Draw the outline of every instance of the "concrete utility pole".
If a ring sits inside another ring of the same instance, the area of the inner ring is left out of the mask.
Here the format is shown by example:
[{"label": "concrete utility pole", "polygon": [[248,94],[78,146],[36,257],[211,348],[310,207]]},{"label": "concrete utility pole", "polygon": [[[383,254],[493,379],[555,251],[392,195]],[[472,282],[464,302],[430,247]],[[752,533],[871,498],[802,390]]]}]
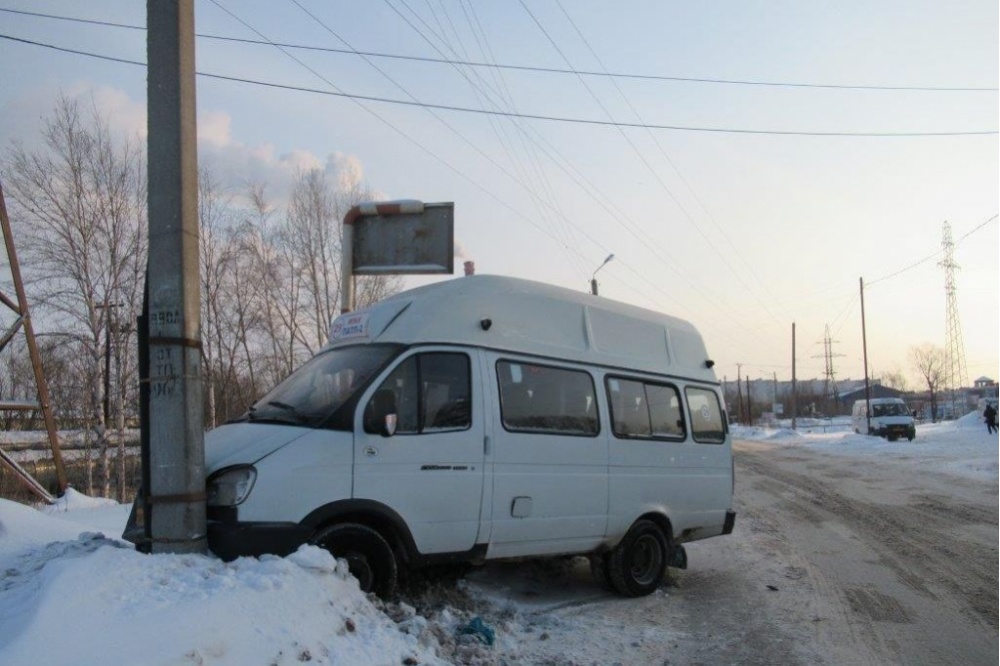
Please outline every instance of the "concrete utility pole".
[{"label": "concrete utility pole", "polygon": [[748,373],[746,380],[747,408],[747,413],[746,424],[749,426],[753,425],[752,420],[752,406],[751,395],[750,378]]},{"label": "concrete utility pole", "polygon": [[866,326],[864,298],[864,286],[863,277],[859,277],[859,286],[862,330],[865,389],[866,411],[866,421],[867,431],[863,434],[868,434],[871,428],[871,396],[868,369]]},{"label": "concrete utility pole", "polygon": [[791,425],[793,431],[797,426],[797,388],[796,365],[796,325],[793,321],[792,326],[792,406]]},{"label": "concrete utility pole", "polygon": [[738,417],[738,422],[742,425],[744,422],[743,402],[742,395],[742,379],[741,370],[742,364],[737,362],[738,373],[737,382]]},{"label": "concrete utility pole", "polygon": [[148,284],[148,327],[150,410],[149,429],[149,454],[150,486],[146,489],[152,553],[197,553],[206,551],[206,521],[201,360],[196,135],[194,19],[193,0],[147,1],[149,235]]}]

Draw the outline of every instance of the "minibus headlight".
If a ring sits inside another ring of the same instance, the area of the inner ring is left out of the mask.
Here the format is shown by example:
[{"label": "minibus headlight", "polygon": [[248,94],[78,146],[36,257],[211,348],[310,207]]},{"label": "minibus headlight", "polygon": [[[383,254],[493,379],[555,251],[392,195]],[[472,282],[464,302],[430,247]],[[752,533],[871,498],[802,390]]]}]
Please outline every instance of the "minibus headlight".
[{"label": "minibus headlight", "polygon": [[207,506],[231,507],[238,505],[246,499],[252,490],[257,474],[254,467],[247,465],[245,466],[233,467],[221,470],[210,477],[207,484]]}]

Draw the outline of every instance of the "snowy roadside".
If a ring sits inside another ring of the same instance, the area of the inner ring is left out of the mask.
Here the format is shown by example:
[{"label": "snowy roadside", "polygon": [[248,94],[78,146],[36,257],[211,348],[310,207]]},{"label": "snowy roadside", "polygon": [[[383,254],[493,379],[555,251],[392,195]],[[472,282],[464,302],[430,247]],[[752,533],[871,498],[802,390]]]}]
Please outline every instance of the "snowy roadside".
[{"label": "snowy roadside", "polygon": [[11,665],[47,663],[102,664],[278,664],[310,661],[348,663],[441,663],[430,648],[378,610],[359,589],[344,567],[321,549],[306,546],[287,558],[242,559],[228,564],[209,556],[185,555],[143,556],[122,543],[92,531],[80,531],[90,517],[99,522],[122,518],[121,507],[85,508],[86,499],[71,493],[71,502],[79,507],[60,516],[44,514],[24,506],[0,499],[0,570],[5,571],[0,589],[0,662]]},{"label": "snowy roadside", "polygon": [[883,438],[852,433],[848,422],[824,428],[829,432],[812,432],[794,431],[788,428],[769,428],[732,426],[733,438],[745,441],[745,446],[765,446],[802,447],[828,454],[856,458],[860,461],[870,458],[891,456],[917,468],[985,481],[998,479],[998,436],[988,434],[980,414],[973,412],[955,421],[918,425],[916,438],[912,442],[905,440],[890,442]]},{"label": "snowy roadside", "polygon": [[[660,663],[688,663],[733,649],[733,637],[774,628],[780,636],[800,630],[781,613],[788,614],[793,584],[781,578],[785,569],[775,569],[774,578],[782,588],[782,607],[761,606],[760,592],[727,572],[752,570],[765,573],[780,565],[766,549],[768,534],[747,534],[747,515],[742,539],[692,544],[689,552],[698,566],[679,575],[679,586],[666,586],[646,598],[626,601],[601,590],[591,581],[583,559],[498,563],[461,578],[413,586],[403,601],[386,604],[361,594],[355,582],[325,551],[308,547],[287,558],[242,559],[228,564],[209,556],[140,555],[117,540],[130,508],[70,491],[57,505],[38,510],[0,499],[0,663],[16,666],[41,663],[106,664],[287,664],[307,662],[345,664]],[[951,423],[920,426],[914,442],[892,442],[845,432],[814,433],[734,428],[739,447],[812,449],[862,465],[876,457],[891,458],[903,467],[994,484],[997,478],[997,437],[988,435],[978,419],[969,418]],[[727,624],[719,625],[719,609],[745,609]],[[775,642],[795,650],[810,649],[808,641]],[[774,657],[810,657],[791,651]],[[469,626],[480,614],[487,624]]]}]

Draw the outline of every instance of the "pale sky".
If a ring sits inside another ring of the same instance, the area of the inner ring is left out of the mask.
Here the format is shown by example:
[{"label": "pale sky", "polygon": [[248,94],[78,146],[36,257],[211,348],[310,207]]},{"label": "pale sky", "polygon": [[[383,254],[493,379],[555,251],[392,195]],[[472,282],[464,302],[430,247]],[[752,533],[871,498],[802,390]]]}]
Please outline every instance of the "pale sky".
[{"label": "pale sky", "polygon": [[[925,342],[945,346],[945,274],[941,267],[942,224],[949,221],[956,244],[958,299],[969,377],[998,377],[998,293],[998,6],[996,0],[972,0],[957,6],[933,1],[835,2],[604,2],[572,0],[376,0],[361,2],[195,0],[197,33],[266,43],[197,39],[198,72],[313,90],[308,92],[202,77],[198,78],[199,159],[232,186],[262,177],[279,193],[297,168],[319,166],[346,180],[361,178],[384,197],[455,202],[456,240],[478,272],[517,276],[586,291],[593,272],[611,252],[616,258],[597,273],[601,295],[684,317],[701,329],[720,376],[735,379],[738,362],[752,378],[791,378],[791,323],[796,322],[799,379],[824,377],[823,332],[830,326],[837,379],[863,377],[859,278],[864,278],[870,373],[899,370],[916,382],[907,351]],[[143,68],[0,38],[0,151],[15,137],[31,144],[60,91],[98,105],[123,131],[140,132],[145,124],[145,73]],[[145,61],[145,31],[0,11],[0,35],[123,60]],[[0,8],[144,28],[145,1],[0,0]],[[348,99],[315,90],[565,119],[661,126],[654,129],[507,117]],[[290,48],[275,44],[632,76],[616,77],[467,66]],[[856,136],[862,134],[945,134],[949,136]]]}]

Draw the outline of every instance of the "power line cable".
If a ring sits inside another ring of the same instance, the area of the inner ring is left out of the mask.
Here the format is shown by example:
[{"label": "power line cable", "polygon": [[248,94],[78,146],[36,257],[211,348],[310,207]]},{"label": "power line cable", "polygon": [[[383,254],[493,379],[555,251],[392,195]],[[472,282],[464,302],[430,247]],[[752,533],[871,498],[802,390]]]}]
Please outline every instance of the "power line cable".
[{"label": "power line cable", "polygon": [[[502,171],[509,177],[528,191],[529,195],[533,194],[528,186],[518,180],[488,155],[477,147],[473,146],[485,158]],[[348,46],[351,45],[322,22],[318,17],[305,10],[299,3],[298,0],[290,0],[295,4],[299,6],[313,20],[325,28],[338,39]],[[672,297],[671,300],[675,299],[667,292],[661,286],[650,280],[633,269],[629,266],[625,266],[630,270],[644,280],[658,291]],[[216,0],[212,0],[212,2],[228,13],[234,18],[242,22],[247,27],[254,30],[251,26],[227,10]],[[682,274],[670,262],[666,262],[666,265],[674,272],[678,274],[681,278],[691,282],[690,277]],[[559,216],[565,219],[565,214],[560,211],[554,209],[550,203],[546,201],[539,201],[540,204],[553,210]],[[409,95],[408,91],[386,74],[376,67],[374,68],[384,75],[405,93]],[[704,298],[721,312],[726,310],[723,307],[715,303],[707,294],[703,294]],[[582,230],[576,230],[576,233],[582,235],[592,242],[600,247],[600,244]],[[328,81],[317,72],[310,67],[306,66],[309,71],[323,80],[332,86],[333,84]],[[459,137],[468,142],[463,136],[449,125],[442,119],[438,118],[444,125],[460,136]],[[558,244],[564,242],[558,236],[552,233],[548,233]],[[693,283],[691,287],[700,293],[703,293],[700,287],[697,283]],[[416,13],[406,4],[405,0],[400,1],[410,11],[416,15]],[[433,33],[433,29],[426,23],[421,20],[425,27]],[[475,88],[475,84],[466,77],[470,84]],[[638,290],[634,290],[636,293],[646,295]],[[418,34],[427,39],[422,33],[418,30]],[[427,42],[436,48],[430,40],[427,40]],[[537,224],[532,225],[542,230]],[[580,253],[579,248],[576,251],[579,256]],[[297,63],[298,59],[293,58]],[[564,249],[569,249],[567,245]],[[567,224],[570,222],[566,219]],[[410,25],[416,29],[411,23]],[[437,118],[437,114],[433,115]]]},{"label": "power line cable", "polygon": [[[528,122],[511,120],[510,123],[515,133],[515,137],[525,155],[542,193],[562,211],[561,198],[557,196],[545,164],[541,161],[539,148],[529,137]],[[465,22],[468,26],[481,56],[491,62],[497,62],[491,46],[488,35],[476,11],[472,0],[460,0],[459,4]],[[494,89],[507,109],[514,111],[518,110],[512,93],[501,70],[493,69],[487,70],[494,83]],[[555,218],[555,224],[562,222],[571,244],[576,242],[577,235],[569,217],[563,213]],[[594,264],[587,266],[577,266],[578,274],[585,279],[591,274]],[[452,21],[443,0],[439,0],[442,10],[450,25]],[[458,38],[461,33],[453,26],[453,31]],[[504,123],[497,122],[501,129],[505,127]],[[604,255],[608,253],[606,248],[601,248]],[[426,0],[429,7],[431,0]]]},{"label": "power line cable", "polygon": [[[576,243],[572,228],[557,199],[553,197],[545,198],[534,190],[532,179],[528,178],[524,167],[515,156],[515,151],[501,123],[494,123],[494,119],[490,117],[490,125],[518,176],[514,176],[498,165],[496,165],[523,188],[539,207],[541,216],[552,226],[555,235],[565,247],[573,246],[581,259],[574,261],[574,255],[567,252],[567,257],[578,273],[585,275],[585,271],[582,267],[582,253]],[[476,96],[494,109],[501,109],[503,105],[513,110],[513,102],[506,99],[501,91],[496,88],[495,95],[500,99],[496,102],[489,93],[490,86],[475,72],[466,73],[459,65],[452,67],[466,80]],[[405,1],[401,0],[401,4],[421,23],[426,31],[432,35],[452,53],[457,55],[457,50],[451,45],[443,25],[428,1],[428,6],[440,28],[439,33],[411,7]],[[415,32],[432,48],[441,55],[446,56],[440,47],[393,4],[386,0],[386,4]],[[523,134],[525,129],[519,127],[524,121],[509,119],[513,127]],[[442,6],[453,32],[458,33],[446,11]],[[471,144],[477,152],[483,152],[477,145]],[[547,178],[539,177],[540,182],[547,182]],[[459,44],[464,51],[464,47],[459,36]],[[473,77],[477,79],[482,85],[477,84]]]},{"label": "power line cable", "polygon": [[[915,268],[935,258],[944,252],[943,248],[924,258],[892,273],[866,283],[864,284],[868,287],[890,279]],[[985,227],[988,224],[998,219],[998,214],[995,214],[972,229],[953,243],[955,248],[963,241],[974,233]]]},{"label": "power line cable", "polygon": [[[642,153],[637,146],[623,129],[618,128],[618,132],[662,189],[715,254],[745,288],[750,291],[749,287],[743,279],[730,263],[728,259],[719,249],[714,241],[708,237],[667,184]],[[522,7],[566,64],[572,68],[572,64],[564,51],[523,0],[518,0]],[[705,298],[708,302],[721,311],[727,311],[706,293],[699,282],[688,275],[681,275],[682,279]],[[655,241],[636,224],[637,228],[647,240],[647,248],[660,257],[663,264],[672,268],[674,263],[670,257],[664,259]],[[587,82],[580,77],[581,83],[591,97],[609,119],[613,120],[612,114]],[[755,331],[744,329],[745,333],[756,335]],[[765,311],[771,314],[765,305]],[[594,54],[600,64],[600,59]],[[637,240],[643,241],[636,235]],[[567,13],[567,18],[572,22]]]},{"label": "power line cable", "polygon": [[[584,256],[571,233],[557,223],[560,218],[566,219],[565,214],[557,208],[558,201],[545,199],[537,193],[513,156],[513,151],[501,136],[491,116],[490,123],[497,135],[502,147],[510,160],[514,170],[522,173],[513,174],[489,155],[478,145],[465,137],[441,118],[431,112],[438,120],[464,141],[473,149],[523,189],[539,208],[541,218],[551,225],[552,229],[549,233],[557,242],[557,246],[564,252],[570,263],[579,273],[584,260]],[[498,103],[466,73],[457,66],[455,68],[471,87],[478,98],[494,108],[500,108]],[[444,55],[440,48],[392,4],[387,0],[386,4],[423,39],[440,54]],[[404,2],[402,4],[422,23],[425,29],[454,52],[445,35],[438,33]],[[550,213],[556,215],[556,223],[549,218]]]},{"label": "power line cable", "polygon": [[[999,88],[986,86],[926,86],[831,84],[693,77],[568,69],[526,65],[518,65],[450,59],[314,46],[291,43],[274,42],[210,34],[198,33],[197,37],[206,39],[256,45],[277,46],[291,49],[367,56],[371,57],[495,69],[609,78],[729,85],[815,89],[875,91],[960,92],[996,92]],[[6,8],[0,8],[0,12],[122,29],[145,30],[143,26],[57,15]]]},{"label": "power line cable", "polygon": [[[541,227],[530,218],[511,206],[496,195],[462,173],[418,142],[414,140],[370,109],[357,102],[363,108],[395,131],[401,134],[417,146],[472,184],[526,221],[532,226],[554,239],[559,244],[563,242],[556,236],[551,232]],[[261,33],[220,4],[217,0],[210,0],[218,7],[252,31],[266,39]],[[320,74],[291,55],[290,57],[336,90],[335,85]],[[587,234],[581,231],[582,235],[599,247],[599,243]],[[483,155],[503,171],[501,166],[495,163],[489,156]],[[505,171],[506,175],[511,176]]]},{"label": "power line cable", "polygon": [[[509,204],[490,190],[470,177],[463,171],[454,166],[405,132],[401,130],[377,113],[353,97],[345,95],[365,111],[444,166],[464,180],[474,186],[499,204],[547,235],[552,236],[550,232],[540,227],[529,217]],[[216,6],[259,36],[266,39],[261,33],[217,2],[216,0],[211,0]],[[307,65],[299,61],[295,56],[287,54],[293,59],[333,88],[339,90],[334,84]]]},{"label": "power line cable", "polygon": [[[854,309],[860,299],[858,291],[853,291],[844,307],[831,323],[834,336],[839,333],[848,320],[848,316]],[[907,266],[875,280],[865,282],[865,287],[867,288],[895,277],[937,258],[944,250],[939,250]],[[955,248],[972,235],[999,218],[995,214],[961,236],[955,243]],[[831,291],[841,287],[832,287],[825,291]]]},{"label": "power line cable", "polygon": [[[746,269],[764,289],[770,300],[775,301],[774,297],[752,267],[732,241],[730,235],[723,230],[663,147],[655,133],[646,130],[655,147],[673,170],[714,227],[717,233],[730,248]],[[719,252],[715,245],[701,230],[694,219],[680,203],[656,172],[650,166],[650,170],[678,206],[681,211],[712,248],[730,271],[749,293],[753,293],[740,271],[735,270],[726,256]],[[556,0],[557,5],[577,35],[600,66],[603,71],[608,71],[602,60],[565,8],[560,0]],[[639,122],[646,122],[614,78],[611,83]],[[767,314],[777,322],[777,317],[772,313],[766,302],[754,294],[754,298]]]},{"label": "power line cable", "polygon": [[[519,128],[523,135],[544,152],[553,163],[567,173],[581,189],[589,195],[611,215],[614,220],[624,225],[624,221],[618,217],[596,197],[595,192],[600,193],[600,189],[588,181],[590,187],[583,187],[561,163],[550,153],[545,150],[543,146],[527,135],[526,130]],[[664,289],[663,285],[658,284],[623,261],[619,263],[654,290],[664,295],[683,309],[688,310],[683,304],[678,301],[673,294]],[[440,54],[444,55],[441,51],[413,22],[388,0],[386,4],[419,35],[433,48]],[[405,7],[426,30],[442,41],[447,43],[446,38],[439,34],[404,0],[399,0],[400,4]],[[656,306],[663,305],[650,298],[647,290],[640,290],[623,280],[632,291]],[[665,261],[663,265],[683,279],[691,282],[690,277],[683,274],[669,261]],[[575,233],[581,235],[599,247],[602,247],[596,240],[582,229],[574,228]],[[474,89],[479,90],[478,86],[464,73],[460,72],[465,79]],[[721,311],[725,310],[713,301],[706,293],[704,299]],[[549,144],[553,151],[572,168],[572,164],[553,147]],[[556,215],[566,220],[567,224],[571,223],[561,211],[553,209]],[[732,341],[728,336],[728,328],[723,328],[723,336]],[[701,292],[701,286],[694,282],[692,288]],[[552,204],[547,201],[543,201],[545,208],[552,208]],[[547,144],[543,137],[537,136],[541,141]],[[457,53],[453,48],[452,53]]]},{"label": "power line cable", "polygon": [[[670,198],[687,217],[701,234],[701,231],[687,213],[683,206],[624,130],[619,127],[617,131]],[[672,257],[663,255],[654,239],[637,224],[633,224],[635,231],[629,226],[625,227],[639,242],[643,243],[659,257],[663,264],[670,267],[680,274],[674,267],[676,263]],[[572,68],[572,63],[550,34],[523,0],[519,0],[519,3],[553,48],[568,66]],[[612,115],[598,96],[582,77],[578,77],[581,83],[591,97],[609,119],[613,120]],[[700,285],[688,276],[680,276],[687,279],[687,282],[700,291]],[[717,250],[710,240],[705,238],[713,250]],[[710,300],[708,295],[701,291],[703,297]]]},{"label": "power line cable", "polygon": [[[359,101],[366,101],[443,110],[481,115],[492,115],[524,119],[598,126],[629,128],[645,128],[659,130],[754,135],[871,138],[917,138],[998,135],[998,130],[949,131],[945,132],[830,132],[787,130],[767,130],[635,123],[498,111],[424,102],[419,102],[383,97],[347,93],[339,90],[326,90],[197,71],[198,76],[214,79],[284,90],[344,98]],[[0,33],[0,38],[62,52],[115,62],[146,67],[144,62],[109,56],[54,45]]]},{"label": "power line cable", "polygon": [[[540,227],[534,222],[526,216],[521,213],[505,202],[499,199],[496,195],[482,187],[482,186],[467,177],[464,178],[467,180],[490,196],[498,201],[508,209],[517,214],[523,218],[540,231],[553,238],[557,243],[561,240],[552,234],[552,233]],[[251,26],[235,15],[217,2],[217,0],[212,0],[212,2],[235,19],[243,24],[251,30],[260,34]],[[453,170],[456,170],[439,157],[428,151],[431,155]],[[581,230],[580,233],[589,240],[599,246],[599,244],[590,236]],[[386,121],[382,119],[376,114],[374,115],[388,124],[393,129],[398,132],[402,132]],[[311,72],[323,79],[322,75],[315,72],[310,67],[303,65]],[[414,142],[419,147],[426,149],[418,143]],[[328,84],[334,87],[333,84],[327,81]],[[365,108],[370,113],[375,113]],[[502,169],[503,168],[498,165],[497,166]],[[294,60],[298,60],[293,57]],[[650,284],[654,284],[651,281]],[[509,172],[507,175],[510,176]]]},{"label": "power line cable", "polygon": [[[593,183],[589,183],[589,187],[583,187],[559,161],[532,137],[528,136],[527,130],[515,124],[515,128],[519,129],[523,137],[529,140],[531,144],[542,150],[551,161],[569,175],[579,187],[601,205],[600,200],[596,198],[594,192],[600,192],[599,188]],[[690,310],[676,299],[674,294],[668,291],[660,284],[652,280],[644,274],[637,271],[626,261],[620,261],[620,265],[644,282],[655,291],[664,295],[672,302],[677,304],[681,309]],[[405,22],[433,48],[439,53],[444,55],[438,47],[408,18],[388,0],[386,2]],[[411,7],[403,0],[399,1],[420,23],[428,31],[447,44],[447,40],[442,35],[438,35],[432,27]],[[599,247],[602,247],[596,240],[582,229],[572,228],[570,221],[562,211],[553,209],[557,217],[563,219],[571,229],[570,233],[581,235]],[[661,302],[656,301],[649,297],[649,290],[638,289],[627,281],[623,280],[631,291],[658,307],[662,306]],[[671,263],[664,264],[683,279],[688,276],[682,275]],[[572,164],[553,147],[549,144],[550,148],[564,161],[572,168]],[[478,90],[478,86],[467,76],[462,72],[463,77],[468,81],[473,88]],[[604,206],[605,210],[617,221],[621,222],[610,209]],[[552,208],[552,203],[543,200],[544,208]],[[543,137],[534,132],[538,139],[547,144]],[[692,285],[696,290],[699,285]],[[452,53],[457,53],[453,48]],[[508,104],[513,105],[512,100]],[[729,333],[727,328],[724,332]]]}]

